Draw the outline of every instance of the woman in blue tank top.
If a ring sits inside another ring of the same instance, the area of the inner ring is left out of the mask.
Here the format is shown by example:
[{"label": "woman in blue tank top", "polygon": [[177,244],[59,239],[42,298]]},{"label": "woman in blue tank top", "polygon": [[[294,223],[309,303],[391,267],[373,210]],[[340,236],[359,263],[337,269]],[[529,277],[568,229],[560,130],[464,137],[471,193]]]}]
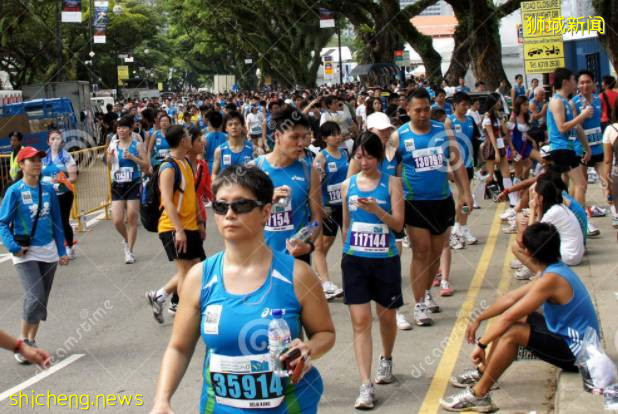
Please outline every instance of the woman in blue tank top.
[{"label": "woman in blue tank top", "polygon": [[[334,344],[335,336],[333,323],[320,284],[309,266],[290,256],[274,253],[264,241],[264,225],[269,220],[273,188],[271,180],[259,168],[242,166],[223,172],[213,185],[215,219],[218,230],[224,239],[225,249],[192,268],[182,287],[181,302],[170,342],[164,356],[152,412],[171,413],[171,397],[189,364],[195,345],[201,337],[206,347],[206,355],[202,370],[203,382],[199,413],[270,413],[287,414],[316,413],[323,389],[320,373],[309,362],[324,355]],[[296,350],[300,351],[299,357],[288,362],[287,369],[292,372],[299,364],[300,377],[292,384],[292,378],[275,374],[268,346],[268,329],[273,309],[282,309],[291,334],[292,341],[282,360]],[[300,340],[303,328],[308,339]]]},{"label": "woman in blue tank top", "polygon": [[304,149],[304,141],[308,133],[309,123],[305,115],[297,109],[286,105],[283,109],[272,115],[272,122],[275,128],[275,147],[271,153],[257,157],[254,163],[272,179],[275,188],[271,215],[265,227],[265,239],[268,245],[275,251],[286,251],[293,256],[309,263],[315,240],[319,232],[319,228],[314,231],[308,242],[296,241],[292,243],[289,239],[309,223],[313,221],[321,223],[322,199],[320,181],[317,171],[301,159]]},{"label": "woman in blue tank top", "polygon": [[359,137],[354,149],[354,158],[362,170],[342,184],[343,210],[343,232],[345,239],[341,264],[344,290],[344,303],[348,305],[353,327],[356,359],[361,381],[359,395],[355,403],[356,409],[369,409],[374,407],[374,388],[371,379],[371,359],[366,357],[372,353],[371,323],[372,319],[371,301],[376,301],[376,312],[379,317],[383,347],[375,380],[376,384],[387,384],[394,381],[392,370],[392,353],[397,330],[396,310],[403,305],[401,286],[401,265],[393,231],[401,231],[404,223],[404,208],[401,183],[399,179],[382,173],[377,167],[384,157],[383,144],[378,136],[370,132],[365,132]]},{"label": "woman in blue tank top", "polygon": [[155,132],[148,142],[149,147],[148,152],[152,167],[156,167],[160,165],[163,160],[170,154],[170,148],[165,136],[167,130],[171,125],[171,118],[167,115],[160,115],[159,122],[160,129]]}]

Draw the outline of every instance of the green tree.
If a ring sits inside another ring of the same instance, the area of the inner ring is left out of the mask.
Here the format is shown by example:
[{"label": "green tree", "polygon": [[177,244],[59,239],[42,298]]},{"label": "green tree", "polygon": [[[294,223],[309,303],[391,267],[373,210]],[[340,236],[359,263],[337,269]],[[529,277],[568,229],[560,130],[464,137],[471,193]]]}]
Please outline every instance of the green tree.
[{"label": "green tree", "polygon": [[618,5],[616,0],[594,0],[592,2],[597,14],[603,18],[605,22],[605,34],[599,34],[599,38],[605,49],[612,64],[614,71],[618,71]]}]

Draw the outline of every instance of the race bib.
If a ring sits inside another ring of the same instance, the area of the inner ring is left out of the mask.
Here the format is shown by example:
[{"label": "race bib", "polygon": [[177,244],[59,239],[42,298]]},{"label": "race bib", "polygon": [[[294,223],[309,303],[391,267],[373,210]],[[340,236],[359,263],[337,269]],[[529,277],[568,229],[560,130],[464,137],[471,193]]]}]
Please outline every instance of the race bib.
[{"label": "race bib", "polygon": [[294,226],[292,220],[292,213],[291,198],[290,196],[288,203],[283,207],[277,205],[273,205],[272,211],[267,224],[264,229],[267,231],[271,231],[275,232],[280,231],[286,231],[293,230]]},{"label": "race bib", "polygon": [[114,176],[114,181],[118,183],[127,183],[132,181],[133,175],[133,167],[120,167],[119,169],[115,171]]},{"label": "race bib", "polygon": [[241,356],[223,356],[211,352],[209,366],[211,385],[215,395],[216,403],[224,405],[244,409],[265,409],[278,407],[284,401],[284,385],[280,377],[273,374],[269,354],[265,354]]},{"label": "race bib", "polygon": [[596,128],[585,129],[584,131],[586,136],[589,143],[589,145],[597,145],[601,143],[602,137],[601,127],[594,127]]},{"label": "race bib", "polygon": [[25,192],[21,192],[21,196],[23,204],[32,204],[33,202],[32,195],[30,191],[23,191]]},{"label": "race bib", "polygon": [[231,165],[231,155],[229,154],[224,154],[223,157],[223,164],[224,166],[228,166]]},{"label": "race bib", "polygon": [[357,252],[374,253],[388,253],[389,247],[389,231],[387,225],[380,223],[370,223],[354,222],[351,227],[350,244],[350,249]]},{"label": "race bib", "polygon": [[329,162],[327,167],[329,172],[333,173],[337,171],[337,166],[335,162]]},{"label": "race bib", "polygon": [[496,145],[498,149],[502,149],[506,147],[505,146],[504,139],[502,138],[497,138],[496,141]]},{"label": "race bib", "polygon": [[406,151],[411,152],[415,150],[415,144],[413,139],[407,139],[409,140],[405,140],[404,143]]},{"label": "race bib", "polygon": [[339,184],[327,185],[327,191],[330,205],[331,204],[341,204],[342,202],[341,187],[341,183],[337,183]]},{"label": "race bib", "polygon": [[414,150],[412,154],[415,168],[415,172],[423,172],[435,170],[442,168],[444,159],[443,154],[442,148],[438,147],[432,147],[423,149]]}]

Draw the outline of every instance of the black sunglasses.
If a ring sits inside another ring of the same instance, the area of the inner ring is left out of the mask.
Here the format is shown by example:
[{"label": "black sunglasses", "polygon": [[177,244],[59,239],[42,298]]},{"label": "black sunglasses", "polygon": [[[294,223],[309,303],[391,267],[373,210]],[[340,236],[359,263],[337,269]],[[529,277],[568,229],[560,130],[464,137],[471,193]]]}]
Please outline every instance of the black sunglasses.
[{"label": "black sunglasses", "polygon": [[265,203],[256,200],[248,199],[242,199],[229,203],[219,201],[215,201],[212,203],[212,207],[215,214],[223,215],[227,214],[230,207],[234,213],[239,214],[244,214],[250,212],[257,207],[265,205]]}]

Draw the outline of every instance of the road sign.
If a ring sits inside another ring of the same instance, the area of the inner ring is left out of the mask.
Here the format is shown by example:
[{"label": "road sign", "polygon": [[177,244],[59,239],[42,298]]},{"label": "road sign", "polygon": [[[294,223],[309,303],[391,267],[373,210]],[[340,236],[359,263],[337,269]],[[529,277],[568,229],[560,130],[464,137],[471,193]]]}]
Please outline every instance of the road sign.
[{"label": "road sign", "polygon": [[561,0],[539,0],[535,1],[522,1],[521,8],[523,32],[525,71],[527,74],[538,73],[548,73],[553,72],[556,68],[565,67],[563,39],[561,31],[557,30],[554,23],[560,20],[561,16]]},{"label": "road sign", "polygon": [[331,10],[323,8],[320,8],[319,12],[320,14],[320,28],[334,28],[335,26],[335,19],[334,14]]},{"label": "road sign", "polygon": [[324,66],[324,71],[325,75],[333,75],[333,67],[332,63],[325,63]]},{"label": "road sign", "polygon": [[118,76],[118,80],[128,80],[129,78],[129,67],[125,65],[119,65],[117,68]]}]

